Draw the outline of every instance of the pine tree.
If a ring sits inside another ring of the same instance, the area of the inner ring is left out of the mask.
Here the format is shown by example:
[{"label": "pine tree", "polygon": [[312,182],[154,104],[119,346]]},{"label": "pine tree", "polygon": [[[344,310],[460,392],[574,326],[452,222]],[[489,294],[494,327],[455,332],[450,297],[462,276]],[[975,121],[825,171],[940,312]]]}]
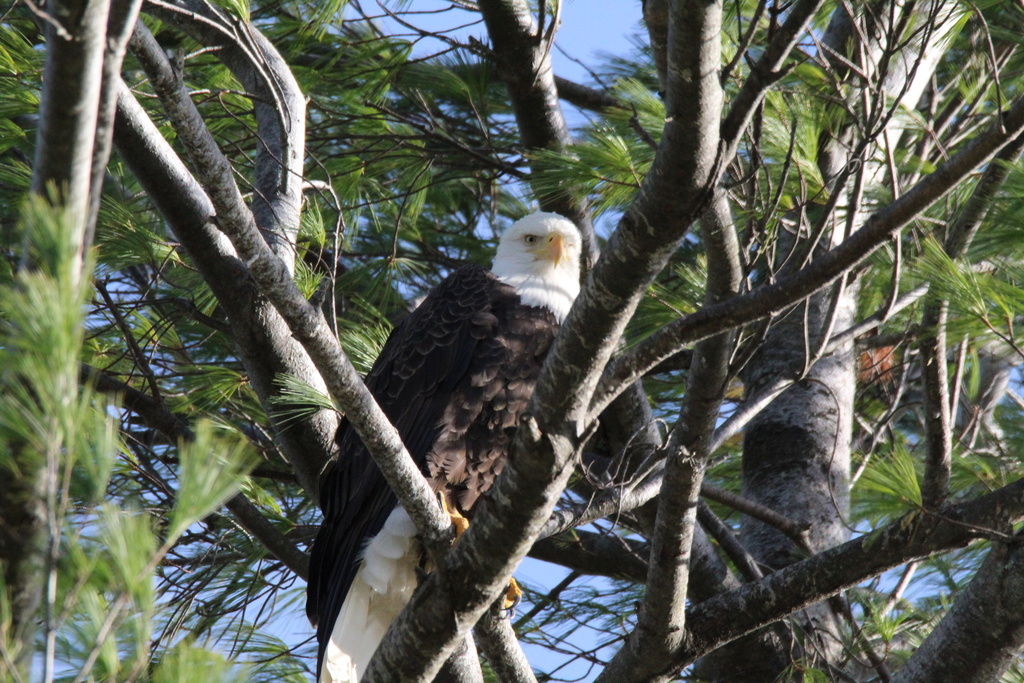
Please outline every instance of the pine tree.
[{"label": "pine tree", "polygon": [[[500,230],[535,207],[569,216],[585,236],[587,282],[534,395],[532,428],[519,430],[513,452],[543,465],[546,478],[504,477],[501,501],[549,499],[553,505],[494,504],[472,522],[486,529],[539,529],[484,553],[469,534],[446,555],[445,573],[488,600],[443,597],[433,574],[383,642],[367,679],[481,681],[1022,681],[1024,571],[1016,526],[1024,517],[1024,419],[1019,384],[1024,117],[1020,47],[1024,12],[1012,2],[647,1],[615,8],[641,30],[635,51],[591,61],[591,84],[569,81],[553,70],[562,2],[477,0],[425,15],[417,3],[363,3],[54,1],[17,5],[0,15],[0,473],[0,676],[5,680],[310,680],[316,647],[302,613],[309,544],[319,523],[317,483],[343,413],[378,437],[371,449],[386,472],[412,466],[383,416],[360,394],[360,381],[392,328],[443,275],[463,263],[487,263]],[[444,544],[444,518],[423,489],[397,490],[428,543]],[[491,605],[527,552],[526,600],[512,620]]]}]

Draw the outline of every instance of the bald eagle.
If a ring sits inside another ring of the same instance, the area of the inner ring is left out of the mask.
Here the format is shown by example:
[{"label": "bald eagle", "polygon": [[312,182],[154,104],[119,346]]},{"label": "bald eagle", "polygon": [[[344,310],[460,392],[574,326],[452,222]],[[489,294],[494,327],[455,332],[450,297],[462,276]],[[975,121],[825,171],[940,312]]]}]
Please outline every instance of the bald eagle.
[{"label": "bald eagle", "polygon": [[[453,514],[469,516],[505,466],[512,434],[530,399],[546,353],[579,290],[581,242],[577,228],[565,218],[552,213],[535,213],[516,222],[502,234],[491,273],[478,266],[463,267],[450,274],[392,333],[364,381],[401,436],[409,452]],[[386,631],[415,589],[422,552],[413,524],[359,438],[346,420],[338,431],[339,458],[328,466],[321,480],[320,503],[325,518],[312,547],[306,611],[318,637],[318,680],[322,683],[358,682]]]}]

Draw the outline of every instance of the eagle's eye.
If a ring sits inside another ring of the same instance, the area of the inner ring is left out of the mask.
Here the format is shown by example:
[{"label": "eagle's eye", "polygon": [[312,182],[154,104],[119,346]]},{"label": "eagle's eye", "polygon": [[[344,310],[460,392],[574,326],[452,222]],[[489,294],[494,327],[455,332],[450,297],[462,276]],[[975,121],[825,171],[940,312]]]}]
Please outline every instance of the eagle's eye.
[{"label": "eagle's eye", "polygon": [[532,245],[536,244],[539,238],[535,235],[527,235],[523,238],[526,245]]}]

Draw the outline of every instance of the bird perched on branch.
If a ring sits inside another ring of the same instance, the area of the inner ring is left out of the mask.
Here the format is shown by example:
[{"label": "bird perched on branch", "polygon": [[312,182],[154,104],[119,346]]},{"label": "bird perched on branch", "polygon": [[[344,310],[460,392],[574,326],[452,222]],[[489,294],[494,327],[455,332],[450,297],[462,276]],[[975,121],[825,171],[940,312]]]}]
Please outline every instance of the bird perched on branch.
[{"label": "bird perched on branch", "polygon": [[[581,240],[577,228],[565,218],[552,213],[535,213],[516,222],[502,234],[491,272],[475,265],[454,270],[393,332],[364,381],[458,525],[464,523],[505,466],[512,435],[530,399],[548,348],[579,291]],[[358,682],[388,627],[413,594],[423,553],[413,524],[351,425],[344,420],[338,434],[340,457],[324,471],[320,497],[324,520],[312,549],[306,613],[318,631],[318,680],[323,683]]]}]

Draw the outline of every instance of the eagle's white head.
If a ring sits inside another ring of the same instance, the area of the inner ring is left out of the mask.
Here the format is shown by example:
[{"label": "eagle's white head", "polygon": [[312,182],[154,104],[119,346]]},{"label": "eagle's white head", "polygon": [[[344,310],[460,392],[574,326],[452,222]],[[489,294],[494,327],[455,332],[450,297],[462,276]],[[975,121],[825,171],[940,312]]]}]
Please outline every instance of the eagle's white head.
[{"label": "eagle's white head", "polygon": [[527,305],[547,308],[553,312],[560,323],[564,321],[580,289],[581,236],[572,221],[553,213],[539,212],[527,216],[514,223],[501,236],[491,271],[503,282],[516,288],[522,302]]}]

